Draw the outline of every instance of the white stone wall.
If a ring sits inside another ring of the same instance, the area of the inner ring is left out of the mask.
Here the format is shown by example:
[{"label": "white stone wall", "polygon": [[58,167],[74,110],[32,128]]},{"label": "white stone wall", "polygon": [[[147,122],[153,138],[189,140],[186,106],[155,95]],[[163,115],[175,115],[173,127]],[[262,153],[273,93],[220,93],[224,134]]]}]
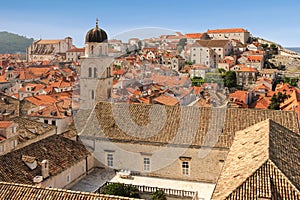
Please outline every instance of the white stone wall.
[{"label": "white stone wall", "polygon": [[208,34],[211,39],[216,40],[231,40],[233,39],[238,40],[244,44],[246,43],[250,36],[250,33],[248,32],[241,32],[239,33],[212,33],[214,34],[210,33]]},{"label": "white stone wall", "polygon": [[[70,187],[79,180],[85,176],[87,172],[86,159],[83,159],[74,165],[62,172],[54,176],[52,176],[46,179],[42,182],[42,186],[44,187],[61,188],[68,188]],[[88,166],[94,165],[93,164],[93,162],[89,156],[87,159],[89,162],[88,161]]]},{"label": "white stone wall", "polygon": [[[215,183],[219,175],[228,151],[223,149],[211,149],[207,155],[202,158],[199,156],[200,150],[199,148],[185,148],[181,147],[159,146],[138,144],[126,143],[120,143],[97,140],[83,140],[84,143],[95,149],[93,154],[100,164],[107,166],[107,154],[113,154],[113,169],[125,169],[141,173],[142,175],[165,178],[199,181],[210,182]],[[182,157],[189,159],[190,169],[190,175],[182,175]],[[150,159],[150,171],[145,171],[143,162],[145,157]]]}]

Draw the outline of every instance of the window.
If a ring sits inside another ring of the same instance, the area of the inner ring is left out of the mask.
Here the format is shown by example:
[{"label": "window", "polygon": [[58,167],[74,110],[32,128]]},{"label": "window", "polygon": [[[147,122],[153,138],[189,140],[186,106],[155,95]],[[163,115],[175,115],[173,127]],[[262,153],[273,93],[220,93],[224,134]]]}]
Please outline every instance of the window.
[{"label": "window", "polygon": [[108,155],[107,153],[107,164],[109,167],[113,167],[113,154],[109,153]]},{"label": "window", "polygon": [[53,119],[51,124],[53,125],[56,125],[56,121],[54,120]]},{"label": "window", "polygon": [[44,119],[44,123],[48,124],[48,120],[46,119]]},{"label": "window", "polygon": [[91,97],[93,101],[95,97],[94,90],[91,91]]},{"label": "window", "polygon": [[93,56],[94,52],[94,46],[91,46],[91,53]]},{"label": "window", "polygon": [[97,78],[97,68],[94,68],[94,78]]},{"label": "window", "polygon": [[144,158],[144,171],[150,171],[150,158]]},{"label": "window", "polygon": [[66,182],[67,184],[70,183],[71,179],[71,175],[69,174],[67,174],[66,178]]},{"label": "window", "polygon": [[182,175],[189,175],[189,162],[185,161],[183,161],[182,164]]},{"label": "window", "polygon": [[92,69],[91,66],[88,70],[88,77],[92,77]]}]

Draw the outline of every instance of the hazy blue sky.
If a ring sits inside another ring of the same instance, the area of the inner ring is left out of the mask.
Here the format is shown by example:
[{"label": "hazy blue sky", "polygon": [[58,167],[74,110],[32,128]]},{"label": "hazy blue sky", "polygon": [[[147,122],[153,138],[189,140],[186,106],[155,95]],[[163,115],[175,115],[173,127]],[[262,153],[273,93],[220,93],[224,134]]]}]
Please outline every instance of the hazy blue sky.
[{"label": "hazy blue sky", "polygon": [[[157,27],[177,31],[184,33],[191,32],[204,32],[208,29],[242,27],[249,30],[255,36],[260,36],[270,40],[276,41],[285,46],[291,47],[300,46],[300,5],[299,0],[286,0],[282,1],[270,0],[254,0],[250,1],[238,0],[183,0],[179,1],[175,0],[131,0],[127,1],[123,0],[89,0],[85,1],[57,0],[26,0],[9,0],[0,2],[0,31],[7,31],[30,37],[37,39],[41,38],[46,39],[57,39],[71,36],[76,46],[84,46],[84,41],[85,33],[95,25],[95,18],[99,18],[99,26],[105,30],[109,34],[110,38],[122,32],[138,28],[151,27]],[[142,36],[143,33],[153,33],[147,29],[142,32],[140,28],[137,34]],[[134,36],[133,32],[129,32]]]}]

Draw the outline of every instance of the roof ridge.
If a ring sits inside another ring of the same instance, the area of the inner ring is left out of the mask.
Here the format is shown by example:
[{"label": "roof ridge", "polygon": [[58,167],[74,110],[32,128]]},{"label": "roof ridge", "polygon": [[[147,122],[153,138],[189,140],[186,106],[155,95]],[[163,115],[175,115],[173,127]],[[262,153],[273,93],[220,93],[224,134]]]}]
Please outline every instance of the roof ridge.
[{"label": "roof ridge", "polygon": [[269,159],[266,161],[270,163],[269,164],[273,165],[271,166],[273,167],[277,170],[282,174],[285,175],[282,177],[286,179],[285,180],[290,184],[290,186],[298,192],[299,195],[300,193],[300,189],[297,188],[294,184],[283,171],[279,168],[278,167],[271,159]]}]

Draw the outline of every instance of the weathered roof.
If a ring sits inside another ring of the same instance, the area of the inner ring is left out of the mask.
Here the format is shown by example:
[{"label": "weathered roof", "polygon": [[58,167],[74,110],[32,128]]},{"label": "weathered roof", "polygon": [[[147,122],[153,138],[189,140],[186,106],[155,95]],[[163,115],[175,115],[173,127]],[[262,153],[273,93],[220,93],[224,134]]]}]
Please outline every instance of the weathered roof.
[{"label": "weathered roof", "polygon": [[197,40],[196,43],[198,43],[200,46],[205,47],[211,47],[209,48],[216,47],[223,47],[230,41],[228,40]]},{"label": "weathered roof", "polygon": [[179,104],[179,100],[176,99],[176,98],[163,94],[164,95],[160,95],[160,96],[153,99],[153,101],[154,101],[160,104],[167,105],[177,105]]},{"label": "weathered roof", "polygon": [[220,108],[194,107],[174,106],[152,105],[145,105],[139,104],[135,105],[131,105],[123,103],[115,103],[99,102],[97,105],[93,114],[95,119],[86,122],[87,119],[92,119],[89,114],[80,112],[75,116],[75,120],[78,124],[77,128],[85,130],[78,130],[82,135],[91,136],[95,136],[99,138],[107,138],[118,141],[155,143],[189,145],[218,147],[225,148],[229,148],[232,144],[235,132],[246,128],[259,122],[269,118],[298,133],[298,122],[296,113],[292,111],[281,111],[231,108]]},{"label": "weathered roof", "polygon": [[45,135],[51,131],[53,131],[57,128],[53,125],[51,125],[36,121],[27,119],[23,117],[17,117],[13,119],[14,122],[18,124],[18,126],[17,130],[19,134],[18,140],[18,144],[25,142],[32,139],[35,139],[40,136]]},{"label": "weathered roof", "polygon": [[0,182],[0,188],[1,192],[0,195],[0,199],[16,199],[20,200],[37,199],[53,199],[58,200],[73,199],[96,200],[119,200],[124,199],[129,200],[133,200],[133,198],[122,197],[118,196],[100,194],[83,192],[52,188],[43,188],[35,186],[22,184],[2,182]]},{"label": "weathered roof", "polygon": [[219,179],[216,186],[212,199],[216,200],[231,199],[248,199],[267,198],[274,197],[274,192],[281,196],[281,199],[287,199],[291,200],[300,198],[300,156],[299,151],[300,135],[293,132],[268,119],[252,126],[244,130],[237,132]]},{"label": "weathered roof", "polygon": [[22,148],[6,154],[0,157],[0,181],[11,182],[26,184],[33,184],[33,177],[41,175],[41,166],[39,165],[35,169],[31,170],[22,160],[22,155],[30,156],[35,157],[38,163],[39,163],[43,160],[48,160],[49,164],[49,169],[50,177],[59,173],[60,173],[85,158],[90,154],[82,143],[70,140],[58,135],[54,135],[47,138],[31,144]]},{"label": "weathered roof", "polygon": [[232,28],[228,29],[220,29],[208,30],[207,32],[208,34],[219,33],[243,33],[248,32],[248,31],[242,28]]}]

